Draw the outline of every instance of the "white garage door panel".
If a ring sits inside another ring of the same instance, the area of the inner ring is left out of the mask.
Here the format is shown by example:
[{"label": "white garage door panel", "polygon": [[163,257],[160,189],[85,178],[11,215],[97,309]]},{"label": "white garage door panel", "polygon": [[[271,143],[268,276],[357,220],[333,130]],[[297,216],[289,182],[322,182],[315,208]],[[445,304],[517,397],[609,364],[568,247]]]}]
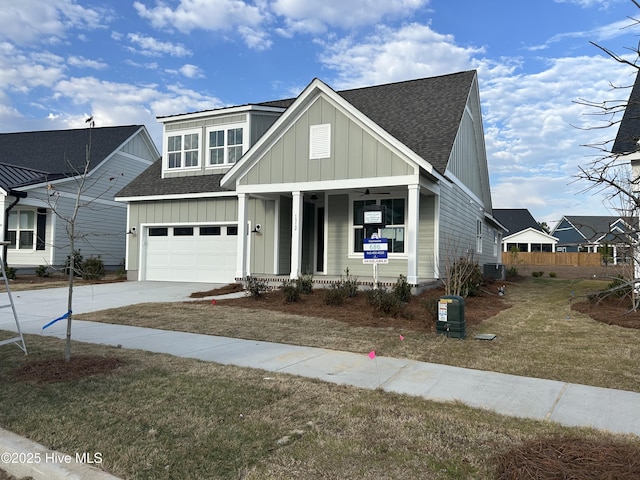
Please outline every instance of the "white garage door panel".
[{"label": "white garage door panel", "polygon": [[233,282],[235,277],[237,244],[237,235],[227,235],[226,226],[221,226],[221,235],[213,235],[199,236],[199,228],[194,226],[194,236],[173,236],[173,228],[168,227],[168,236],[146,236],[146,259],[145,276],[146,280],[162,281],[176,281],[226,283]]}]

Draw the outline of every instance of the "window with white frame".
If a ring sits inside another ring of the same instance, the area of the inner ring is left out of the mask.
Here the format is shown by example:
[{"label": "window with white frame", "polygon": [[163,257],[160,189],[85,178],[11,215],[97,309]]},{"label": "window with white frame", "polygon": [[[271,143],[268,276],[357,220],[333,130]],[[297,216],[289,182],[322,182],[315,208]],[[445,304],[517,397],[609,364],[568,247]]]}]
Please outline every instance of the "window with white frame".
[{"label": "window with white frame", "polygon": [[207,166],[218,166],[235,164],[243,155],[245,148],[244,128],[236,126],[226,127],[219,126],[207,128],[207,147],[208,155]]},{"label": "window with white frame", "polygon": [[9,248],[17,249],[34,250],[35,230],[35,211],[31,210],[13,210],[9,213],[8,224],[8,234]]},{"label": "window with white frame", "polygon": [[[390,199],[375,199],[357,200],[353,201],[353,252],[363,252],[363,239],[372,233],[376,233],[379,237],[388,239],[388,253],[405,253],[405,234],[406,230],[405,221],[405,216],[406,202],[404,198],[392,198]],[[366,232],[364,225],[364,213],[365,207],[371,205],[380,205],[386,208],[386,227],[374,230],[376,232]]]},{"label": "window with white frame", "polygon": [[477,219],[476,224],[477,228],[476,229],[476,252],[478,253],[482,253],[482,221]]},{"label": "window with white frame", "polygon": [[200,139],[200,133],[196,131],[190,131],[167,135],[167,145],[166,149],[167,155],[167,168],[172,169],[199,167],[199,161]]}]

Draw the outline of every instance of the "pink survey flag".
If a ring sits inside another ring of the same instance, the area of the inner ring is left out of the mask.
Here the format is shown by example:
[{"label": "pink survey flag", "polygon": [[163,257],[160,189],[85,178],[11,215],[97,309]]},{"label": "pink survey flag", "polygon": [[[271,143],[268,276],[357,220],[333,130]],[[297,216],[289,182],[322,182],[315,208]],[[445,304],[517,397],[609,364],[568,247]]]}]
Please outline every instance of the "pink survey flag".
[{"label": "pink survey flag", "polygon": [[376,354],[374,350],[373,350],[368,354],[369,358],[374,359],[376,356]]},{"label": "pink survey flag", "polygon": [[403,341],[404,340],[404,336],[402,335],[399,336],[400,341]]}]

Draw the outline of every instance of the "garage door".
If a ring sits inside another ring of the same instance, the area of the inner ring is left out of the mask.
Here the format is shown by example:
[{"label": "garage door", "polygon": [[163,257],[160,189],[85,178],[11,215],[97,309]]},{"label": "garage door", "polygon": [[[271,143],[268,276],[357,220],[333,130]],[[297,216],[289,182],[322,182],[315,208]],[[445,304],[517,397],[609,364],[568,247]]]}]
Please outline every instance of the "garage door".
[{"label": "garage door", "polygon": [[149,227],[146,232],[145,279],[157,281],[178,281],[224,283],[233,282],[235,277],[237,244],[237,225],[227,226],[175,226]]}]

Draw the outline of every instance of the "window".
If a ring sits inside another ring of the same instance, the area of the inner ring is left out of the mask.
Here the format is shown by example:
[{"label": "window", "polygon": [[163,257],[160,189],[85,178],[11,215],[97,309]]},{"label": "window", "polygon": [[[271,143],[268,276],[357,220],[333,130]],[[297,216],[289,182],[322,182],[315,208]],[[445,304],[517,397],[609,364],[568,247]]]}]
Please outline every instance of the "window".
[{"label": "window", "polygon": [[[388,249],[389,253],[404,253],[405,229],[405,199],[401,198],[376,200],[372,199],[362,200],[357,200],[353,202],[353,229],[354,235],[353,252],[363,252],[363,239],[373,233],[377,233],[379,237],[388,239]],[[364,208],[369,205],[380,205],[386,208],[386,227],[365,232],[364,223]]]},{"label": "window", "polygon": [[221,227],[217,226],[211,226],[209,227],[200,227],[199,232],[200,232],[200,236],[220,236],[221,234]]},{"label": "window", "polygon": [[9,215],[8,224],[8,234],[9,248],[18,249],[34,249],[35,227],[35,212],[27,210],[12,210]]},{"label": "window", "polygon": [[200,133],[190,132],[177,135],[167,136],[167,168],[172,169],[195,167],[199,167],[199,143]]},{"label": "window", "polygon": [[238,234],[238,230],[237,226],[228,226],[227,229],[227,235],[230,236],[237,236]]},{"label": "window", "polygon": [[193,236],[193,227],[174,227],[173,232],[174,236]]},{"label": "window", "polygon": [[148,229],[148,234],[150,237],[155,236],[168,236],[168,228],[166,227],[152,227]]},{"label": "window", "polygon": [[219,127],[215,127],[207,130],[207,146],[208,156],[207,165],[211,166],[228,165],[237,163],[243,155],[245,147],[244,142],[244,129],[240,127],[225,128]]},{"label": "window", "polygon": [[476,224],[477,228],[476,229],[476,252],[478,253],[482,253],[482,221],[477,219]]}]

